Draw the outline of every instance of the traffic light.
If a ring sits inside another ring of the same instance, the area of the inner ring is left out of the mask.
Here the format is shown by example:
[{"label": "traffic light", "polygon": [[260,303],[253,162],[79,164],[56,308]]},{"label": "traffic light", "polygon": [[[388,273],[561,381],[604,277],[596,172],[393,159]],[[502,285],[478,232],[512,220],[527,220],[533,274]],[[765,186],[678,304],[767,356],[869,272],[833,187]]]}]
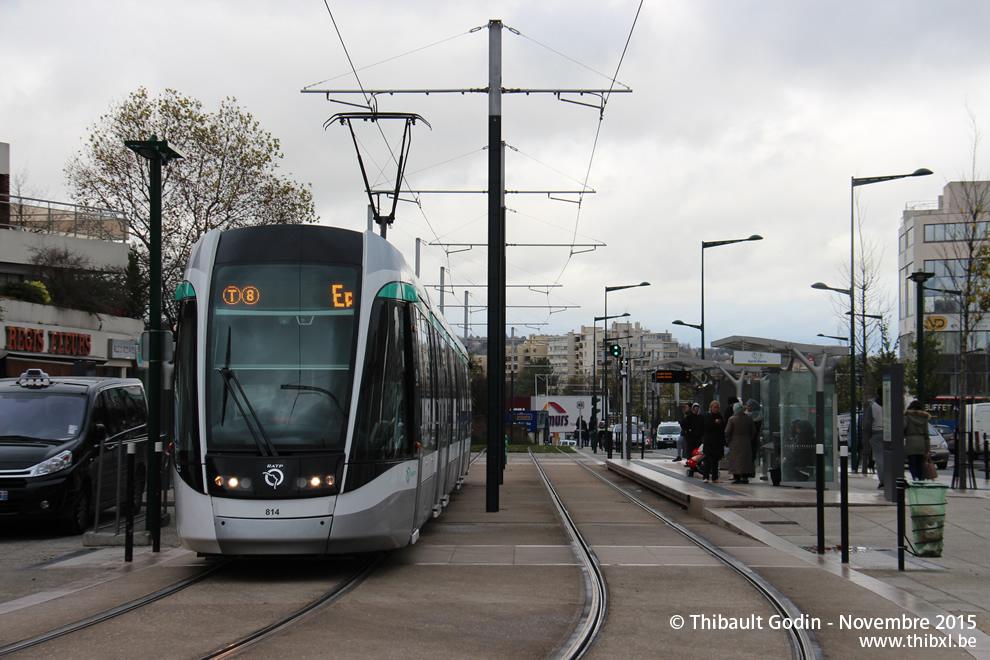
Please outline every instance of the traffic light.
[{"label": "traffic light", "polygon": [[610,353],[612,357],[620,358],[622,355],[622,350],[621,345],[617,344],[613,344],[610,348]]}]

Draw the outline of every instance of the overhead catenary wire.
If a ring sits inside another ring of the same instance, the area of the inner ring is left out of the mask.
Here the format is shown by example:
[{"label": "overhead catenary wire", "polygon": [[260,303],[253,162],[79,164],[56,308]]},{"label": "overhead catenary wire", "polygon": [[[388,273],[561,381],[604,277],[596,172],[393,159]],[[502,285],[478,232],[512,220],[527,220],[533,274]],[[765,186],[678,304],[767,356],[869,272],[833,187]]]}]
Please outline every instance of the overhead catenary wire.
[{"label": "overhead catenary wire", "polygon": [[[643,0],[641,0],[631,26],[614,74],[611,78],[611,85],[609,91],[603,96],[599,120],[596,130],[583,186],[587,186],[601,133],[601,129],[604,118],[604,111],[617,80],[618,75],[625,57],[643,5]],[[578,202],[574,224],[574,232],[572,238],[572,243],[576,243],[578,228],[580,223],[582,194]],[[571,259],[575,253],[572,249],[554,282],[559,282],[570,263]]]},{"label": "overhead catenary wire", "polygon": [[[583,251],[576,250],[578,241],[582,204],[584,195],[594,191],[588,188],[588,182],[590,178],[595,156],[601,135],[605,107],[613,91],[631,91],[628,86],[623,83],[619,82],[617,78],[627,51],[643,5],[641,1],[628,34],[614,75],[610,77],[550,47],[543,44],[513,28],[503,26],[511,33],[522,37],[596,74],[609,79],[610,83],[608,90],[597,90],[594,95],[600,99],[600,105],[594,107],[599,107],[599,120],[596,130],[583,182],[573,177],[567,177],[581,184],[581,190],[572,192],[579,198],[575,201],[568,199],[559,200],[576,203],[577,207],[572,230],[571,248],[565,261],[553,282],[556,284],[560,284],[573,256]],[[367,106],[372,112],[376,112],[375,90],[367,90],[362,83],[358,74],[359,69],[355,65],[344,44],[343,38],[329,5],[329,0],[323,0],[330,15],[351,69],[352,73],[357,81],[362,96]],[[405,193],[412,196],[412,200],[401,200],[404,201],[411,201],[416,204],[420,214],[434,238],[439,242],[439,236],[423,206],[421,195],[412,188],[408,176],[402,173],[400,185],[396,185],[397,195],[403,193],[401,185],[406,187]],[[415,53],[437,45],[445,43],[464,35],[480,31],[484,27],[479,27],[429,44],[400,55],[395,56],[382,60],[379,64],[397,59],[409,54]],[[442,260],[447,266],[448,271],[453,275],[455,271],[451,266],[451,251],[445,249]],[[550,300],[550,291],[549,287],[546,291],[547,299],[547,306],[551,308],[548,316],[560,310],[555,309],[559,305],[554,305]],[[465,154],[431,166],[431,168],[466,156],[471,154]],[[387,147],[388,141],[380,125],[379,130]],[[529,92],[535,90],[503,90],[507,92]],[[394,152],[389,148],[389,154],[394,163],[396,159]],[[560,94],[568,90],[556,90],[555,95],[562,100]],[[321,83],[315,83],[308,86],[304,91],[316,91],[309,89]],[[379,167],[380,178],[384,176],[384,167]],[[539,163],[546,165],[528,155],[523,153],[523,155]],[[571,90],[591,93],[593,90]],[[517,148],[509,146],[516,152],[521,153]],[[370,65],[359,70],[366,69],[377,65]],[[562,175],[564,174],[555,169],[550,168]],[[421,90],[427,93],[434,90]],[[331,100],[328,91],[327,98]],[[461,94],[467,90],[460,90]],[[515,264],[513,268],[519,268]],[[622,88],[617,90],[617,86]],[[419,170],[417,174],[423,171]]]}]

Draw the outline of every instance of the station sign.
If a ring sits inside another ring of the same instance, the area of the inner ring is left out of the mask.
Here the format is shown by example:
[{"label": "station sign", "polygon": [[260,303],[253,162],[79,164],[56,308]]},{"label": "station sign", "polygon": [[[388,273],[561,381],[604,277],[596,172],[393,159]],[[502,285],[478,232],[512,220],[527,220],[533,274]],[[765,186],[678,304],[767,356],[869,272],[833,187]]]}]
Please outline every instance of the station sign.
[{"label": "station sign", "polygon": [[659,370],[651,373],[651,382],[666,383],[686,383],[690,382],[690,372],[682,370],[670,371]]},{"label": "station sign", "polygon": [[736,366],[759,366],[780,367],[782,364],[782,358],[781,354],[755,351],[740,351],[736,350],[733,355],[733,364]]}]

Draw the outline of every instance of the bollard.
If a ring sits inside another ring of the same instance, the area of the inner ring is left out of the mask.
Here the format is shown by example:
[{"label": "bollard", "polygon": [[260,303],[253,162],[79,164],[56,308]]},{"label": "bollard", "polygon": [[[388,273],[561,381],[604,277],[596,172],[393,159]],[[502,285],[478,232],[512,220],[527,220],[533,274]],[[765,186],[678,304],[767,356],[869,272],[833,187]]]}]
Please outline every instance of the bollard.
[{"label": "bollard", "polygon": [[126,513],[125,520],[125,562],[132,562],[133,558],[134,524],[134,509],[133,505],[135,494],[135,487],[134,478],[135,466],[136,444],[132,442],[127,445],[126,466],[126,496],[124,500],[124,504]]},{"label": "bollard", "polygon": [[[154,449],[155,464],[148,469],[149,473],[152,469],[158,471],[158,475],[160,476],[162,465],[163,442],[155,442]],[[152,552],[160,552],[161,524],[155,524],[152,530]],[[156,518],[161,521],[162,495],[160,487],[155,490],[155,501],[153,504],[156,512]],[[160,484],[160,478],[156,478],[156,483]],[[149,510],[152,504],[149,503]]]},{"label": "bollard", "polygon": [[849,512],[848,489],[848,465],[849,449],[847,445],[841,445],[840,450],[840,531],[841,555],[841,564],[849,564]]},{"label": "bollard", "polygon": [[985,480],[990,480],[990,443],[987,438],[987,433],[984,433],[983,449],[984,459],[984,464]]},{"label": "bollard", "polygon": [[897,535],[898,571],[905,571],[905,491],[908,483],[903,479],[897,479],[896,484],[897,522]]},{"label": "bollard", "polygon": [[818,549],[818,554],[823,555],[825,551],[825,532],[824,497],[825,484],[824,473],[824,444],[816,444],[816,494]]}]

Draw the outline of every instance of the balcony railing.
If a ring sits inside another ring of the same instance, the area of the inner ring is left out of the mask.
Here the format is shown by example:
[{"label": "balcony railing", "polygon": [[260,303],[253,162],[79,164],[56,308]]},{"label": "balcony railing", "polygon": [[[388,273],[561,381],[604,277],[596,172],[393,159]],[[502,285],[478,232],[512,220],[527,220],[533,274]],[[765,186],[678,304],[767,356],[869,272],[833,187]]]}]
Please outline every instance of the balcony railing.
[{"label": "balcony railing", "polygon": [[87,207],[72,204],[15,196],[0,195],[0,229],[8,229],[119,242],[126,242],[128,238],[128,228],[125,214],[117,211]]}]

